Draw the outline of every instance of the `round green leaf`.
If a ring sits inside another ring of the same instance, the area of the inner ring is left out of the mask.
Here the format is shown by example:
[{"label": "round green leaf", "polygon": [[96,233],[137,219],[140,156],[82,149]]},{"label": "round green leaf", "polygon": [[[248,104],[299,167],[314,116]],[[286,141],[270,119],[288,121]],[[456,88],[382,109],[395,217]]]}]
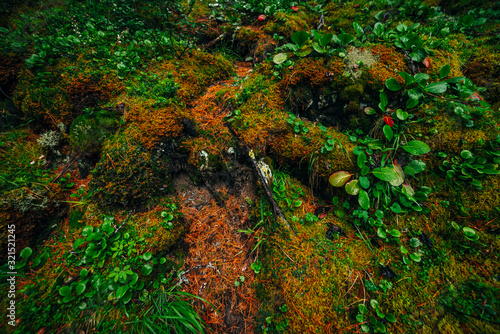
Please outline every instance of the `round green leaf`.
[{"label": "round green leaf", "polygon": [[379,305],[379,302],[375,299],[371,299],[370,302],[370,304],[373,309],[377,309]]},{"label": "round green leaf", "polygon": [[394,78],[391,78],[387,79],[385,84],[388,89],[392,91],[397,91],[401,89],[402,87],[398,81]]},{"label": "round green leaf", "polygon": [[430,149],[428,145],[421,141],[417,140],[413,140],[409,142],[403,147],[404,150],[413,155],[421,155],[430,152]]},{"label": "round green leaf", "polygon": [[83,268],[80,272],[80,276],[81,278],[85,278],[88,274],[88,270],[85,268]]},{"label": "round green leaf", "polygon": [[20,254],[20,257],[24,259],[28,258],[33,252],[33,250],[29,247],[27,247],[23,249]]},{"label": "round green leaf", "polygon": [[302,201],[301,200],[297,200],[294,202],[294,206],[296,207],[300,207],[302,205]]},{"label": "round green leaf", "polygon": [[403,109],[397,109],[396,112],[396,117],[399,119],[404,121],[405,120],[408,118],[408,114],[407,112],[402,110]]},{"label": "round green leaf", "polygon": [[288,57],[287,54],[283,53],[277,53],[273,58],[273,62],[278,65],[286,61]]},{"label": "round green leaf", "polygon": [[332,186],[337,187],[341,187],[345,185],[347,181],[351,178],[352,174],[349,173],[345,171],[340,171],[335,173],[334,173],[329,177],[329,181]]},{"label": "round green leaf", "polygon": [[93,231],[93,227],[91,226],[85,226],[82,230],[82,236],[86,236],[90,235]]},{"label": "round green leaf", "polygon": [[412,160],[404,169],[404,173],[409,175],[413,176],[418,173],[422,172],[426,168],[426,164],[424,162],[417,160]]},{"label": "round green leaf", "polygon": [[392,314],[386,314],[386,315],[385,319],[389,321],[390,322],[394,322],[392,323],[396,322],[396,317]]},{"label": "round green leaf", "polygon": [[86,284],[82,283],[79,283],[76,287],[76,291],[78,296],[79,295],[83,293],[86,289]]},{"label": "round green leaf", "polygon": [[365,210],[368,210],[370,207],[370,201],[368,193],[364,190],[363,189],[359,191],[358,201],[359,205]]},{"label": "round green leaf", "polygon": [[402,212],[402,210],[399,204],[395,202],[395,203],[392,204],[390,208],[394,213],[398,213],[397,214]]},{"label": "round green leaf", "polygon": [[149,264],[145,264],[144,266],[143,264],[141,271],[144,276],[149,276],[147,275],[151,274],[152,270],[153,270],[153,266]]},{"label": "round green leaf", "polygon": [[403,184],[403,191],[406,195],[410,196],[414,196],[415,194],[415,192],[412,187],[408,184]]},{"label": "round green leaf", "polygon": [[472,154],[469,150],[462,150],[460,154],[461,157],[465,159],[469,159],[472,158],[473,155]]},{"label": "round green leaf", "polygon": [[115,229],[111,226],[111,222],[108,220],[109,221],[105,221],[102,225],[102,230],[107,233],[108,233],[108,234],[113,232],[114,230]]},{"label": "round green leaf", "polygon": [[150,252],[145,253],[142,257],[144,259],[142,260],[149,261],[152,257],[152,253]]},{"label": "round green leaf", "polygon": [[365,176],[360,176],[362,177],[359,177],[360,184],[364,189],[368,189],[370,186],[370,182],[369,178]]},{"label": "round green leaf", "polygon": [[470,240],[475,241],[479,239],[479,236],[477,235],[475,230],[469,227],[463,227],[463,229],[462,229],[467,239],[468,238]]},{"label": "round green leaf", "polygon": [[294,33],[291,38],[294,43],[300,48],[305,45],[306,42],[309,38],[309,33],[305,31],[298,31]]},{"label": "round green leaf", "polygon": [[394,169],[387,167],[379,167],[374,169],[371,173],[379,179],[384,181],[388,181],[396,180],[398,177]]},{"label": "round green leaf", "polygon": [[366,314],[368,311],[368,310],[365,304],[359,304],[358,307],[359,312],[362,314]]},{"label": "round green leaf", "polygon": [[71,287],[69,286],[64,286],[59,289],[59,294],[64,297],[69,296],[71,292]]},{"label": "round green leaf", "polygon": [[345,188],[346,192],[351,195],[358,195],[361,189],[361,187],[358,180],[353,180],[346,183]]},{"label": "round green leaf", "polygon": [[422,244],[418,238],[411,238],[410,241],[410,246],[416,248],[416,247],[420,247]]}]

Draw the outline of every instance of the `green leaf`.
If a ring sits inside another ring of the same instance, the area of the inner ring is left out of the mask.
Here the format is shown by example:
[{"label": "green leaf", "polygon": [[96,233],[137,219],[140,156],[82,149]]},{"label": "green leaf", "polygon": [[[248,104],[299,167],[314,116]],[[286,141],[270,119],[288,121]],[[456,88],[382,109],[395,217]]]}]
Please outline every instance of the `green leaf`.
[{"label": "green leaf", "polygon": [[412,160],[404,169],[404,173],[408,175],[414,176],[414,175],[423,171],[426,169],[426,165],[424,162],[417,160]]},{"label": "green leaf", "polygon": [[283,63],[284,62],[288,59],[288,55],[284,53],[277,53],[273,58],[273,62],[278,65]]},{"label": "green leaf", "polygon": [[374,108],[370,107],[366,107],[365,109],[364,107],[364,112],[368,115],[372,115],[376,114],[376,110]]},{"label": "green leaf", "polygon": [[450,65],[447,64],[447,65],[442,66],[439,72],[439,76],[441,80],[442,79],[448,76],[450,72]]},{"label": "green leaf", "polygon": [[362,36],[364,33],[364,31],[361,25],[356,22],[354,22],[353,25],[355,31],[358,37],[358,38]]},{"label": "green leaf", "polygon": [[362,176],[360,177],[359,178],[360,184],[364,189],[368,189],[370,186],[370,182],[368,177]]},{"label": "green leaf", "polygon": [[88,274],[88,270],[85,268],[83,268],[80,272],[80,276],[81,278],[85,278]]},{"label": "green leaf", "polygon": [[393,323],[396,322],[396,317],[392,314],[386,314],[385,320],[386,319],[388,321]]},{"label": "green leaf", "polygon": [[403,79],[404,80],[406,85],[410,85],[415,82],[414,77],[409,74],[405,72],[402,71],[398,73]]},{"label": "green leaf", "polygon": [[116,292],[116,299],[120,299],[125,295],[129,288],[129,286],[127,285],[123,285],[118,288]]},{"label": "green leaf", "polygon": [[85,239],[79,238],[76,240],[75,241],[73,245],[73,249],[76,250],[83,244],[85,243]]},{"label": "green leaf", "polygon": [[394,171],[396,172],[397,178],[393,180],[389,181],[391,185],[396,187],[402,185],[405,179],[405,175],[401,167],[397,163],[393,163]]},{"label": "green leaf", "polygon": [[357,164],[359,168],[363,168],[366,165],[367,161],[367,157],[365,153],[363,152],[362,152],[358,155],[357,160]]},{"label": "green leaf", "polygon": [[462,150],[460,154],[460,156],[464,159],[469,159],[473,157],[472,153],[468,150]]},{"label": "green leaf", "polygon": [[479,236],[477,235],[475,230],[469,227],[463,227],[463,229],[462,229],[467,239],[471,240],[472,241],[477,241],[479,238]]},{"label": "green leaf", "polygon": [[371,299],[370,302],[370,304],[373,309],[377,309],[379,306],[379,302],[375,299]]},{"label": "green leaf", "polygon": [[297,200],[294,202],[294,206],[296,207],[300,207],[302,205],[302,201],[301,200]]},{"label": "green leaf", "polygon": [[393,131],[391,127],[387,124],[383,126],[383,130],[384,134],[388,141],[391,141],[393,138]]},{"label": "green leaf", "polygon": [[300,57],[305,57],[309,55],[312,51],[312,49],[311,48],[308,48],[295,52],[296,55]]},{"label": "green leaf", "polygon": [[413,196],[415,195],[415,191],[413,189],[409,184],[403,184],[403,193],[404,193],[408,196]]},{"label": "green leaf", "polygon": [[33,250],[29,247],[25,247],[20,253],[20,257],[24,259],[25,259],[31,256],[33,252]]},{"label": "green leaf", "polygon": [[294,43],[300,48],[305,45],[305,44],[309,38],[309,33],[305,31],[298,31],[294,33],[291,38]]},{"label": "green leaf", "polygon": [[408,118],[408,114],[407,112],[400,109],[397,109],[396,112],[396,116],[398,119],[403,121],[407,119]]},{"label": "green leaf", "polygon": [[329,181],[332,186],[336,187],[340,187],[344,186],[347,181],[351,178],[352,174],[349,173],[345,171],[340,171],[335,173],[334,173],[329,177]]},{"label": "green leaf", "polygon": [[440,94],[446,92],[448,85],[447,83],[443,82],[439,82],[437,83],[432,83],[426,86],[425,89],[427,92],[436,94]]},{"label": "green leaf", "polygon": [[418,105],[419,101],[419,99],[411,98],[411,97],[407,100],[406,104],[406,108],[410,109],[416,107]]},{"label": "green leaf", "polygon": [[153,266],[149,264],[146,264],[142,266],[141,271],[144,276],[149,276],[147,275],[151,274],[152,270],[153,270]]},{"label": "green leaf", "polygon": [[387,167],[379,167],[374,169],[371,173],[379,179],[384,181],[388,181],[396,180],[398,177],[394,169]]},{"label": "green leaf", "polygon": [[324,47],[330,43],[333,37],[333,34],[329,33],[327,33],[319,38],[319,40],[318,40],[321,47]]},{"label": "green leaf", "polygon": [[82,230],[82,236],[86,236],[90,235],[93,231],[93,227],[91,226],[85,226]]},{"label": "green leaf", "polygon": [[358,180],[354,180],[347,182],[345,185],[345,189],[348,194],[353,195],[358,195],[361,189],[361,187]]},{"label": "green leaf", "polygon": [[378,36],[382,35],[384,31],[384,25],[380,22],[376,22],[378,23],[375,23],[374,27],[373,32]]},{"label": "green leaf", "polygon": [[145,252],[147,253],[143,254],[142,258],[144,259],[142,260],[149,261],[152,257],[152,253],[150,252]]},{"label": "green leaf", "polygon": [[71,293],[71,287],[69,286],[64,286],[59,289],[59,294],[64,297],[69,296]]},{"label": "green leaf", "polygon": [[368,193],[364,190],[360,190],[358,198],[358,202],[361,207],[365,210],[368,210],[370,207],[370,201]]},{"label": "green leaf", "polygon": [[423,95],[423,93],[421,89],[417,87],[415,88],[411,88],[413,89],[408,90],[408,97],[412,100],[416,100],[418,101]]},{"label": "green leaf", "polygon": [[377,229],[377,233],[378,237],[382,238],[380,239],[385,239],[387,236],[385,231],[380,227]]},{"label": "green leaf", "polygon": [[403,147],[404,150],[413,155],[421,155],[430,152],[430,149],[428,145],[421,141],[417,140],[413,140],[409,142]]},{"label": "green leaf", "polygon": [[409,255],[410,259],[416,262],[421,262],[421,258],[419,254],[415,253],[413,253]]},{"label": "green leaf", "polygon": [[416,75],[415,73],[414,80],[417,82],[423,84],[421,85],[425,84],[426,81],[429,80],[430,76],[428,74],[424,73],[417,73]]},{"label": "green leaf", "polygon": [[395,202],[395,203],[392,204],[390,208],[394,213],[398,213],[397,214],[402,212],[402,210],[399,204]]},{"label": "green leaf", "polygon": [[392,229],[387,232],[391,235],[391,236],[399,238],[400,236],[401,238],[401,232],[399,230],[395,229]]},{"label": "green leaf", "polygon": [[394,78],[390,78],[386,80],[385,84],[388,89],[392,91],[399,91],[402,87],[400,83]]},{"label": "green leaf", "polygon": [[82,283],[79,283],[76,287],[76,289],[77,295],[81,295],[86,289],[86,284]]},{"label": "green leaf", "polygon": [[410,246],[416,248],[421,246],[422,244],[418,238],[411,238],[410,241]]},{"label": "green leaf", "polygon": [[359,304],[358,307],[359,312],[364,315],[365,314],[369,311],[368,310],[365,304]]},{"label": "green leaf", "polygon": [[386,110],[386,106],[387,108],[388,102],[387,95],[383,92],[382,91],[379,95],[380,99],[379,107],[384,113]]}]

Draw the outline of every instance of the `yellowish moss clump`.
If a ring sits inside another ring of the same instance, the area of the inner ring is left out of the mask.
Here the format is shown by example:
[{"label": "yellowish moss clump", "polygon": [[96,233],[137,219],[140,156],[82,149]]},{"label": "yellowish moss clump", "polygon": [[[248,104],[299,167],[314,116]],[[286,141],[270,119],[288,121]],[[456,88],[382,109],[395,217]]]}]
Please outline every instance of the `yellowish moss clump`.
[{"label": "yellowish moss clump", "polygon": [[342,28],[345,32],[349,33],[353,32],[353,27],[352,23],[355,21],[360,21],[358,20],[360,8],[354,8],[354,3],[350,2],[346,3],[339,3],[331,2],[324,7],[325,15],[325,25],[329,31],[336,34],[340,33]]},{"label": "yellowish moss clump", "polygon": [[300,16],[296,14],[290,14],[283,12],[277,12],[274,17],[274,21],[268,23],[263,27],[263,31],[267,34],[272,36],[276,33],[281,36],[286,36],[284,37],[289,38],[297,31],[308,31],[309,29],[306,21]]},{"label": "yellowish moss clump", "polygon": [[220,80],[226,79],[234,73],[233,67],[230,62],[220,55],[213,55],[195,50],[190,53],[186,54],[182,59],[165,61],[154,67],[150,68],[152,73],[166,71],[171,72],[175,80],[180,86],[177,92],[177,96],[185,103],[189,103],[192,99],[198,96],[210,85]]}]

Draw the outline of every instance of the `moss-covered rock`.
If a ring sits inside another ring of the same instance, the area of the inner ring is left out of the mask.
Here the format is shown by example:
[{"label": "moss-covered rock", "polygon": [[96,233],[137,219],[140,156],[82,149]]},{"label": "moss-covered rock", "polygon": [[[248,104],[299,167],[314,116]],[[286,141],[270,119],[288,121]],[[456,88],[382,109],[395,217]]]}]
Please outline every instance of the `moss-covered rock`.
[{"label": "moss-covered rock", "polygon": [[69,139],[70,137],[70,143],[74,151],[83,155],[92,155],[99,152],[104,141],[108,137],[117,129],[119,123],[116,117],[108,112],[100,111],[92,115],[81,115],[76,118],[71,125]]},{"label": "moss-covered rock", "polygon": [[161,187],[169,187],[171,181],[168,170],[162,170],[160,164],[152,154],[137,142],[133,135],[129,134],[133,129],[126,132],[119,134],[105,142],[103,149],[101,160],[98,162],[94,171],[89,185],[91,189],[96,191],[95,197],[103,207],[115,207],[119,208],[128,207],[138,207],[144,204],[147,199],[157,194]]}]

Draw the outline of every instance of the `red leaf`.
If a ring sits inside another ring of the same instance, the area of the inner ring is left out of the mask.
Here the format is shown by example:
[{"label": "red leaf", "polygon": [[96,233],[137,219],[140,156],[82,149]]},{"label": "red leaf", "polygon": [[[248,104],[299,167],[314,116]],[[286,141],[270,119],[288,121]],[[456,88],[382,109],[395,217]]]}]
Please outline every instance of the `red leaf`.
[{"label": "red leaf", "polygon": [[266,18],[266,16],[262,14],[263,15],[258,16],[258,21],[264,21]]},{"label": "red leaf", "polygon": [[427,57],[421,62],[428,68],[432,67],[431,66],[431,62],[429,57]]},{"label": "red leaf", "polygon": [[389,116],[384,116],[384,121],[388,126],[392,127],[394,123],[394,120]]},{"label": "red leaf", "polygon": [[297,12],[299,9],[299,7],[297,6],[292,6],[291,8],[292,10]]}]

